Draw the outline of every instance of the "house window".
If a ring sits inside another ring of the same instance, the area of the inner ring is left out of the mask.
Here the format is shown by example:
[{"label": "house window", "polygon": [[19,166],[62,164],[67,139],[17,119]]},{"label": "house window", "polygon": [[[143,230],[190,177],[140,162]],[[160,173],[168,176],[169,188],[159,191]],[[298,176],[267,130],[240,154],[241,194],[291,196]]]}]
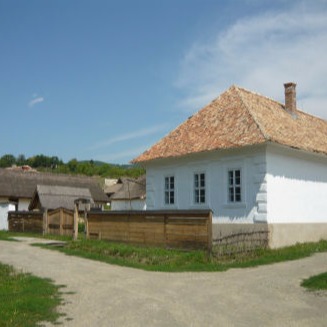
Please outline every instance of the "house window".
[{"label": "house window", "polygon": [[205,173],[195,173],[194,176],[194,203],[197,204],[201,204],[205,203],[206,199],[205,188]]},{"label": "house window", "polygon": [[174,204],[175,202],[175,185],[174,176],[168,176],[170,177],[165,177],[165,204],[167,205]]},{"label": "house window", "polygon": [[233,170],[229,170],[228,173],[228,196],[229,202],[235,203],[240,202],[242,201],[241,186],[241,170],[239,169],[235,169]]}]

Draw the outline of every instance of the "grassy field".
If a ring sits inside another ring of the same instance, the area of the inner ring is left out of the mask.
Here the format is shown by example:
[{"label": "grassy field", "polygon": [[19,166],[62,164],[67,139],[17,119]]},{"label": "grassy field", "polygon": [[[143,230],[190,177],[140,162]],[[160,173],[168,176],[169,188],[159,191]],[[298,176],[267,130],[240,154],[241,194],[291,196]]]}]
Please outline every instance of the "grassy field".
[{"label": "grassy field", "polygon": [[0,263],[0,326],[21,327],[19,326],[29,327],[36,326],[38,322],[45,321],[55,322],[60,316],[58,312],[56,312],[56,308],[61,302],[59,286],[55,286],[52,282],[46,279],[38,278],[29,274],[21,273],[16,272],[11,266],[5,265]]},{"label": "grassy field", "polygon": [[327,290],[327,272],[321,274],[314,276],[313,276],[305,280],[300,285],[311,290]]}]

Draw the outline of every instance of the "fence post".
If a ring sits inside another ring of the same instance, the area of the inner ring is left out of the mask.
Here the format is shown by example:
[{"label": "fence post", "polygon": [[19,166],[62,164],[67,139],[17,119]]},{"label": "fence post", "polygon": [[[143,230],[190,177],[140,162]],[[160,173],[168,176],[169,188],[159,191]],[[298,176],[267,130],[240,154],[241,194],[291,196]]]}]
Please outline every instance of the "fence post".
[{"label": "fence post", "polygon": [[85,212],[85,227],[86,239],[89,239],[89,212]]},{"label": "fence post", "polygon": [[46,208],[43,213],[43,235],[46,235],[48,232],[48,211]]},{"label": "fence post", "polygon": [[77,240],[78,236],[78,202],[75,202],[74,219],[74,226],[73,239],[76,240]]},{"label": "fence post", "polygon": [[59,235],[61,235],[62,237],[63,233],[63,210],[65,209],[61,208],[60,207],[59,214],[60,219],[59,222]]},{"label": "fence post", "polygon": [[164,215],[164,233],[165,247],[167,247],[167,227],[166,229],[167,222],[168,218],[167,220],[167,215]]}]

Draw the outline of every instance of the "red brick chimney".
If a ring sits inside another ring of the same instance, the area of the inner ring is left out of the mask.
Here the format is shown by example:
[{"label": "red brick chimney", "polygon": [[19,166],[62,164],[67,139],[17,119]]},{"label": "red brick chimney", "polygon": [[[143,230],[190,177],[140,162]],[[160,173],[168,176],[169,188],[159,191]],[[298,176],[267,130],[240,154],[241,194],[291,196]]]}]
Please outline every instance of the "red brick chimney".
[{"label": "red brick chimney", "polygon": [[284,84],[285,92],[285,109],[291,113],[295,113],[296,109],[296,83],[290,82]]}]

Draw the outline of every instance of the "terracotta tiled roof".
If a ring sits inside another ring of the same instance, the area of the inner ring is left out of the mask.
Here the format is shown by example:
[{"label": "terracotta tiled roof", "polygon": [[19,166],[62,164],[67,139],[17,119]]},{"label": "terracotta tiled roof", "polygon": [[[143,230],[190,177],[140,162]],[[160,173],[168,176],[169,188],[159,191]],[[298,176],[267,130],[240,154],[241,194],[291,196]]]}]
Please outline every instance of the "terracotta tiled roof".
[{"label": "terracotta tiled roof", "polygon": [[143,162],[163,158],[176,157],[194,153],[262,144],[270,141],[287,146],[309,151],[327,154],[327,121],[318,118],[297,110],[292,114],[286,110],[284,105],[271,99],[236,86],[232,86],[209,104],[187,120],[149,149],[132,161],[135,162]]}]

